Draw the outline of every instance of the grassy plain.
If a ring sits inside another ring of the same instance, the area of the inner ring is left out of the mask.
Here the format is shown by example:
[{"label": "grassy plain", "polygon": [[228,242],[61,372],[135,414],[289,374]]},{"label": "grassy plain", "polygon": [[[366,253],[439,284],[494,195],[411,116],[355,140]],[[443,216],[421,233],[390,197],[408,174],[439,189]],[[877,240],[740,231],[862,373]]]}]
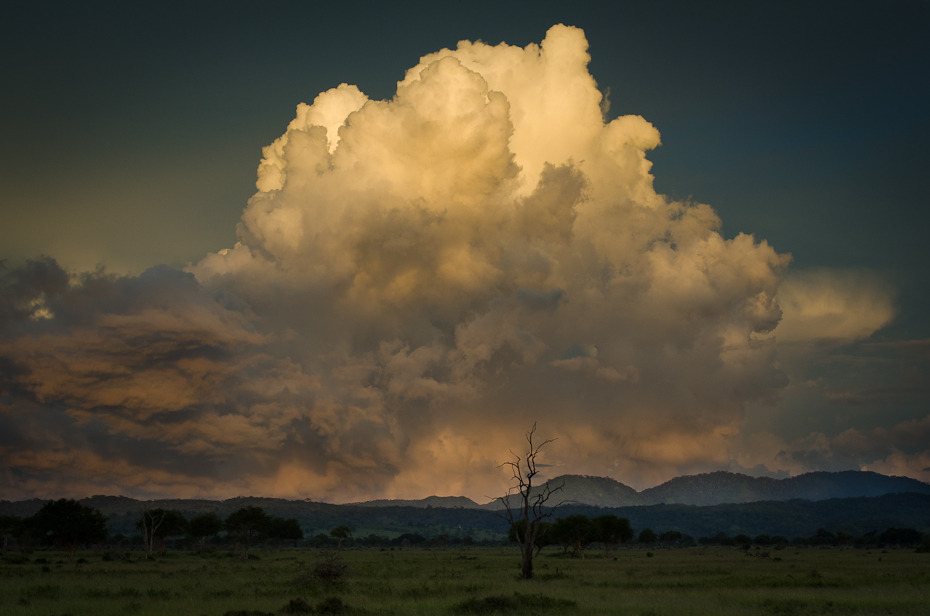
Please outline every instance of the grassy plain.
[{"label": "grassy plain", "polygon": [[138,551],[128,560],[105,560],[100,553],[83,552],[71,563],[63,552],[35,552],[27,560],[8,555],[0,565],[0,614],[7,616],[205,615],[312,614],[405,615],[534,614],[671,616],[698,615],[914,615],[930,613],[930,555],[909,550],[788,548],[770,551],[767,557],[728,547],[672,549],[622,549],[605,558],[602,551],[590,551],[585,559],[563,557],[552,547],[536,560],[536,578],[520,582],[517,548],[447,548],[440,549],[344,550],[335,556],[314,549],[252,550],[257,557],[246,561],[222,550],[204,555],[178,551],[147,562]]}]

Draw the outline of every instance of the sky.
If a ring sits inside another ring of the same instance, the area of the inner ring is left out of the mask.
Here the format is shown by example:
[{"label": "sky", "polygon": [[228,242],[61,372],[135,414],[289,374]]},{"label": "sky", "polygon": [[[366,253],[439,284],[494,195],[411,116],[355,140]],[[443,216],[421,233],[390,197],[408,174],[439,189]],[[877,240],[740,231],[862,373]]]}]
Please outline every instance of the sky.
[{"label": "sky", "polygon": [[309,2],[18,3],[6,9],[1,31],[0,174],[0,498],[10,500],[118,494],[140,498],[270,496],[337,502],[460,494],[484,503],[508,490],[510,477],[501,464],[524,450],[527,429],[546,440],[543,478],[567,474],[607,476],[641,490],[680,475],[722,470],[775,477],[854,468],[930,481],[930,341],[926,230],[930,2],[495,3],[326,6]]}]

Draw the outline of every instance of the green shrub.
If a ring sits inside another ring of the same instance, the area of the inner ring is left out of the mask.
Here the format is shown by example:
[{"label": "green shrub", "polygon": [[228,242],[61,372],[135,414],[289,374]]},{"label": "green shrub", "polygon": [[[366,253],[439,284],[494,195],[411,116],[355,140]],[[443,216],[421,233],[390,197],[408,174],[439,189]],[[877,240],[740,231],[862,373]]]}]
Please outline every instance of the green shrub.
[{"label": "green shrub", "polygon": [[311,573],[311,578],[326,585],[337,586],[344,582],[349,570],[348,566],[340,557],[336,552],[325,552],[320,561],[313,566]]},{"label": "green shrub", "polygon": [[338,597],[332,596],[325,599],[317,605],[317,611],[319,614],[334,615],[345,614],[349,607]]},{"label": "green shrub", "polygon": [[292,600],[279,611],[284,614],[308,614],[312,613],[313,609],[307,602],[300,598],[296,598]]},{"label": "green shrub", "polygon": [[557,599],[538,594],[530,595],[516,593],[510,596],[504,595],[492,595],[482,599],[472,598],[457,605],[456,611],[471,614],[502,614],[523,612],[527,610],[541,611],[551,610],[562,614],[566,608],[576,607],[576,602],[564,599]]}]

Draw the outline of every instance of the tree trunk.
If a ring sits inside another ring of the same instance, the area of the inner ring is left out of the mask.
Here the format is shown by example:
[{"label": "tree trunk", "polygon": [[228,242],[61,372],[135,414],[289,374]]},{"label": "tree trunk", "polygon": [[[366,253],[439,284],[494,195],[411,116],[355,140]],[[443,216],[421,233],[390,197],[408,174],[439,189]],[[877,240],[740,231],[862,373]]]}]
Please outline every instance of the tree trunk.
[{"label": "tree trunk", "polygon": [[533,559],[534,545],[525,543],[522,547],[522,556],[521,579],[531,579],[533,576]]}]

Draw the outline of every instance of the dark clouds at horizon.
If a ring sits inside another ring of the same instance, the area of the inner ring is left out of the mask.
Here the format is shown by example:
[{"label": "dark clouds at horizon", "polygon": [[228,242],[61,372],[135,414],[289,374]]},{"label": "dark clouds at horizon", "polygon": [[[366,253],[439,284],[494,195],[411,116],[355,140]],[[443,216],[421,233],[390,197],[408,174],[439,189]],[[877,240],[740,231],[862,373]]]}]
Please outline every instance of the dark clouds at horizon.
[{"label": "dark clouds at horizon", "polygon": [[[273,56],[248,55],[273,37],[229,47],[247,22],[245,13],[220,14],[196,45],[188,40],[206,21],[196,8],[175,23],[165,12],[117,12],[90,28],[130,35],[185,35],[163,53],[111,59],[130,40],[106,38],[91,52],[100,74],[75,76],[65,56],[57,88],[75,79],[76,105],[59,107],[63,121],[39,123],[7,170],[15,202],[46,199],[39,211],[9,210],[18,235],[4,270],[1,334],[4,497],[100,493],[203,495],[265,494],[333,499],[461,493],[480,498],[506,484],[496,465],[532,421],[558,436],[553,471],[609,475],[640,488],[677,474],[725,468],[768,474],[859,468],[928,479],[925,292],[917,266],[916,177],[908,176],[908,153],[927,126],[912,108],[919,92],[890,78],[920,66],[912,33],[915,20],[846,15],[853,28],[814,43],[824,11],[729,8],[720,18],[698,20],[705,32],[752,51],[741,56],[722,42],[686,52],[689,9],[663,21],[648,11],[613,7],[604,23],[639,25],[612,39],[603,24],[580,23],[591,47],[590,76],[570,36],[551,46],[549,73],[515,53],[570,16],[558,15],[536,31],[487,23],[436,44],[372,34],[388,55],[337,42],[336,26],[322,37],[340,56],[307,53],[286,26]],[[342,82],[354,83],[301,110],[285,137],[265,151],[258,186],[234,239],[231,235],[255,168],[254,148],[282,131],[264,105],[293,107]],[[424,63],[389,104],[389,88],[423,54],[477,37],[514,48],[466,47],[459,62]],[[258,77],[246,97],[213,107],[210,122],[196,116],[213,86],[228,89],[244,71]],[[215,149],[253,135],[248,172],[232,177],[234,156]],[[308,125],[337,123],[359,108],[339,145]],[[36,168],[25,163],[44,150],[48,180],[23,189]],[[136,274],[81,273],[103,259],[113,272],[137,272],[162,261],[173,264]],[[84,157],[45,147],[62,139],[89,146]],[[612,103],[605,127],[592,75]],[[898,116],[871,117],[886,102],[879,91],[893,98]],[[18,113],[41,118],[24,97],[13,100]],[[297,94],[304,73],[327,83]],[[887,140],[897,140],[881,157],[865,156]],[[186,131],[188,147],[178,149],[174,133]],[[900,11],[922,14],[918,4],[901,3]],[[80,88],[81,78],[110,88]],[[27,253],[30,240],[51,246]],[[45,251],[56,259],[25,260]]]}]

